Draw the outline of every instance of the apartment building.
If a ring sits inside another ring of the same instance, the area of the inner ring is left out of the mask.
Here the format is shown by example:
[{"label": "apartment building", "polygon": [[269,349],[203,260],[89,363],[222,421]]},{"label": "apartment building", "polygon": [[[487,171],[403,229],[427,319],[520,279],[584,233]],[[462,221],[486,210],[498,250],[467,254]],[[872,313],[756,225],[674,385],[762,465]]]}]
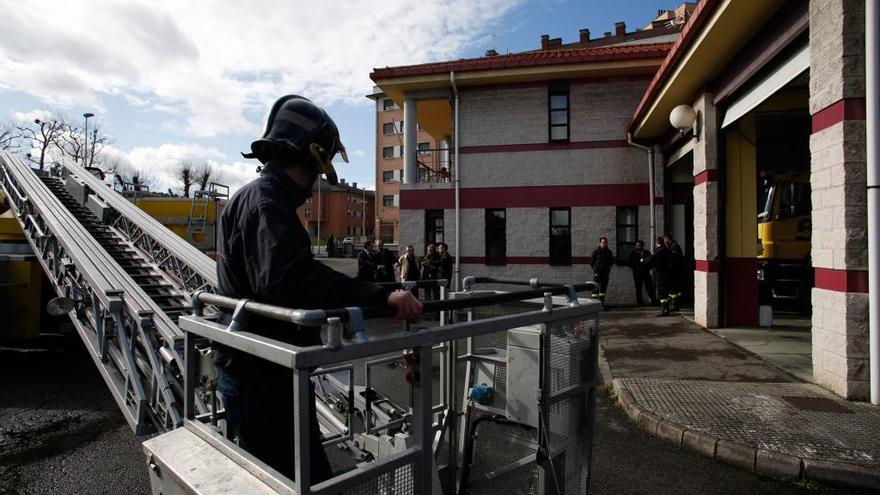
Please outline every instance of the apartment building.
[{"label": "apartment building", "polygon": [[331,185],[322,178],[313,185],[312,196],[296,210],[300,220],[307,229],[313,239],[322,241],[332,235],[340,240],[348,237],[373,236],[375,208],[375,192],[358,187],[356,182],[348,183],[341,177],[337,185]]},{"label": "apartment building", "polygon": [[[400,238],[399,221],[399,208],[400,186],[403,175],[403,158],[404,150],[403,135],[404,113],[401,107],[379,89],[374,87],[374,92],[366,97],[375,101],[376,119],[376,214],[373,220],[375,235],[387,243],[399,243]],[[425,180],[448,181],[448,153],[445,148],[441,150],[441,143],[418,125],[416,142],[419,170]]]}]

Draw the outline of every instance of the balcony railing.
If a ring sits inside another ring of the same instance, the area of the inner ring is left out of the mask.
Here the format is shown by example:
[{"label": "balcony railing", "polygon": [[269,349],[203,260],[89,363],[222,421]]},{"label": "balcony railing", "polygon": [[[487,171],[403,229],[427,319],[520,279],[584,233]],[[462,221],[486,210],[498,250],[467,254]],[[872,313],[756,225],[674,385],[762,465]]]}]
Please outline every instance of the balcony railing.
[{"label": "balcony railing", "polygon": [[434,149],[421,149],[417,151],[417,156],[418,172],[416,182],[423,183],[427,183],[450,182],[452,169],[454,165],[451,160],[451,154],[449,148],[438,148]]}]

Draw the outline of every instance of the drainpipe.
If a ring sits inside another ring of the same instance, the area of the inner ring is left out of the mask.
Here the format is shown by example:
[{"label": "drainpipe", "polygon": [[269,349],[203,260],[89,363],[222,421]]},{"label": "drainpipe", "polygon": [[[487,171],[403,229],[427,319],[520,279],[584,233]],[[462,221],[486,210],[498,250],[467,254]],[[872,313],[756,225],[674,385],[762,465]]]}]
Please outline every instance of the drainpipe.
[{"label": "drainpipe", "polygon": [[657,238],[656,231],[655,192],[655,178],[654,151],[653,147],[645,146],[633,141],[631,132],[627,132],[627,141],[629,145],[647,152],[648,168],[649,192],[649,203],[650,207],[649,224],[649,229],[650,237],[648,241],[648,245],[653,246],[656,238]]},{"label": "drainpipe", "polygon": [[869,311],[870,392],[871,402],[875,405],[880,405],[880,280],[878,252],[880,248],[880,174],[880,153],[878,153],[878,141],[880,141],[880,129],[877,119],[880,114],[880,68],[878,64],[878,49],[877,44],[880,40],[880,7],[877,2],[868,0],[866,4],[866,104],[867,171],[868,269],[869,285],[868,289]]},{"label": "drainpipe", "polygon": [[461,278],[460,258],[461,248],[460,235],[461,237],[460,217],[460,173],[459,140],[459,95],[455,81],[454,71],[450,71],[450,84],[452,88],[454,96],[453,122],[454,168],[451,170],[454,184],[455,218],[455,257],[454,280],[452,281],[452,287],[454,291],[459,290],[459,282]]}]

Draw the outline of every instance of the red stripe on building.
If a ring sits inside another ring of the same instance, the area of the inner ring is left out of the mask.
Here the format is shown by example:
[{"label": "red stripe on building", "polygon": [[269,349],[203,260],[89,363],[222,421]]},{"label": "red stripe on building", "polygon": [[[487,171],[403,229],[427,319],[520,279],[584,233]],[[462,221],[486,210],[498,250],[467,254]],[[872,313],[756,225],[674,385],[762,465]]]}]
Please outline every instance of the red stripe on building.
[{"label": "red stripe on building", "polygon": [[[461,188],[461,208],[581,207],[618,206],[648,206],[649,191],[648,184],[607,184],[564,186],[539,186],[480,188]],[[400,209],[454,209],[454,193],[452,189],[402,190],[400,194]]]},{"label": "red stripe on building", "polygon": [[821,289],[839,292],[862,293],[868,293],[868,272],[863,270],[838,270],[823,268],[815,268],[815,287]]},{"label": "red stripe on building", "polygon": [[460,147],[459,153],[463,154],[482,153],[517,152],[546,151],[590,149],[621,148],[625,148],[629,146],[625,140],[597,140],[595,141],[585,141],[565,143],[538,143],[498,145],[466,146]]},{"label": "red stripe on building", "polygon": [[834,103],[812,115],[812,133],[814,134],[834,125],[844,121],[855,120],[866,120],[866,100],[863,98],[844,98]]},{"label": "red stripe on building", "polygon": [[701,172],[694,177],[694,185],[697,185],[708,182],[717,182],[717,170],[713,169],[708,169]]},{"label": "red stripe on building", "polygon": [[[505,265],[549,265],[550,261],[549,257],[531,256],[507,256]],[[462,256],[460,259],[461,264],[475,264],[486,265],[485,257],[476,256]],[[590,263],[590,257],[572,257],[572,265],[585,265]]]},{"label": "red stripe on building", "polygon": [[713,273],[718,271],[717,261],[713,260],[695,260],[695,267],[696,271]]}]

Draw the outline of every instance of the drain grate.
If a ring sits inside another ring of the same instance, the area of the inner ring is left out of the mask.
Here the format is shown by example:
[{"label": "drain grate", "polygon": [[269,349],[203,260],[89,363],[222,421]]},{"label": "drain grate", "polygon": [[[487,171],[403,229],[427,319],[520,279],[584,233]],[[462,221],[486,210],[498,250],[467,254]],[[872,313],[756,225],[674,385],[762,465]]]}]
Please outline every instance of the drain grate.
[{"label": "drain grate", "polygon": [[782,399],[794,407],[801,411],[822,412],[827,412],[853,414],[852,411],[841,404],[831,399],[816,397],[790,396],[783,396]]}]

